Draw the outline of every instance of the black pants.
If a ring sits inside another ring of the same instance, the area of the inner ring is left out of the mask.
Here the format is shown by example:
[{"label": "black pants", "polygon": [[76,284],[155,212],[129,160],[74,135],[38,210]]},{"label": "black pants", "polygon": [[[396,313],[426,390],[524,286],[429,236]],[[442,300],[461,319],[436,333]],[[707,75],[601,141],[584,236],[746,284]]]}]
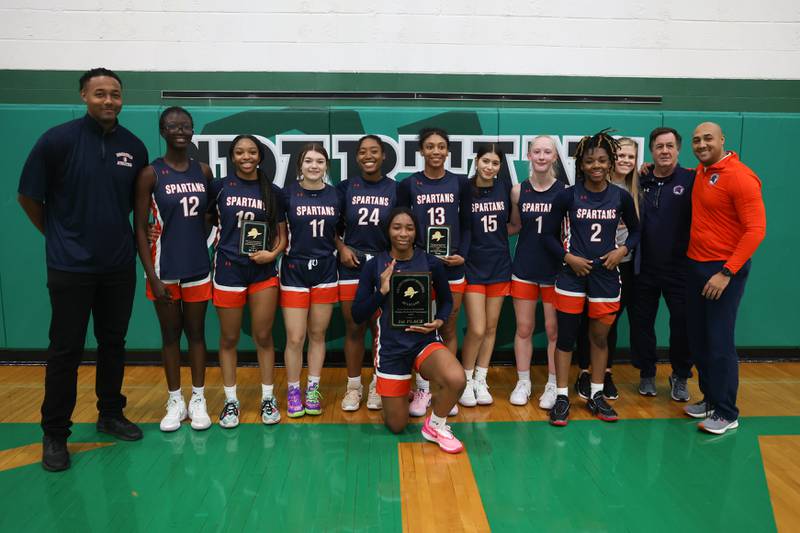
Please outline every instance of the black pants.
[{"label": "black pants", "polygon": [[749,260],[731,280],[718,300],[709,300],[702,296],[702,291],[709,278],[720,271],[724,263],[720,261],[704,262],[690,261],[687,285],[687,308],[689,345],[694,356],[699,378],[700,387],[705,397],[713,406],[716,414],[730,421],[737,419],[739,413],[736,403],[738,388],[738,355],[736,351],[734,335],[737,313],[750,268]]},{"label": "black pants", "polygon": [[[622,313],[627,306],[630,326],[630,309],[635,299],[635,289],[633,281],[633,260],[619,264],[621,284],[621,293],[620,308],[609,331],[607,340],[608,350],[608,357],[607,368],[612,367],[617,345],[617,324]],[[587,302],[581,319],[581,323],[577,339],[575,355],[581,370],[587,370],[590,365],[590,345],[588,335],[589,323]]]},{"label": "black pants", "polygon": [[60,439],[70,436],[71,417],[76,403],[77,387],[77,371],[83,355],[89,317],[93,316],[94,334],[98,345],[95,389],[98,398],[97,407],[101,416],[114,416],[121,415],[127,399],[121,394],[125,355],[125,338],[131,314],[136,282],[134,264],[122,271],[96,274],[74,273],[48,269],[48,283],[52,313],[49,335],[50,343],[48,349],[44,399],[41,410],[43,432]]},{"label": "black pants", "polygon": [[655,377],[657,357],[656,350],[657,344],[655,324],[660,298],[662,294],[670,314],[669,357],[673,373],[680,378],[688,379],[691,375],[692,364],[687,333],[686,271],[667,274],[659,274],[643,271],[635,279],[637,298],[630,311],[632,324],[631,345],[634,365],[639,368],[641,378]]}]

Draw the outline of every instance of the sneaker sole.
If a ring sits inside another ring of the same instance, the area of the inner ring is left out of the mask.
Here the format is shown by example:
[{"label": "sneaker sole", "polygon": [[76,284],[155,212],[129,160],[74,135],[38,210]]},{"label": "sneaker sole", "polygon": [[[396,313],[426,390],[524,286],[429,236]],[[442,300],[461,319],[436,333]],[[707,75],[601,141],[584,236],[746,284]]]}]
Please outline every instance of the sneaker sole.
[{"label": "sneaker sole", "polygon": [[443,447],[435,437],[428,435],[425,431],[421,431],[422,436],[427,440],[438,445],[441,450],[447,453],[452,454],[456,454],[460,453],[464,449],[463,445],[456,449],[450,449]]},{"label": "sneaker sole", "polygon": [[294,412],[287,412],[287,416],[290,418],[299,418],[305,415],[307,411],[303,410],[300,410],[302,411]]},{"label": "sneaker sole", "polygon": [[603,393],[603,397],[607,400],[609,400],[613,401],[618,399],[619,397],[619,395],[618,394],[613,396],[608,396],[604,394]]},{"label": "sneaker sole", "polygon": [[262,417],[262,423],[265,425],[274,425],[279,423],[280,422],[280,418],[276,419],[272,419],[264,420]]},{"label": "sneaker sole", "polygon": [[599,414],[594,415],[600,420],[606,422],[617,422],[619,419],[619,417],[611,417],[603,415]]},{"label": "sneaker sole", "polygon": [[657,395],[656,393],[644,392],[640,389],[638,391],[641,396],[650,397],[656,397]]},{"label": "sneaker sole", "polygon": [[671,394],[671,399],[674,401],[684,403],[688,402],[690,399],[690,397],[683,398],[679,398]]},{"label": "sneaker sole", "polygon": [[210,418],[208,421],[201,424],[197,424],[193,421],[192,420],[191,427],[192,429],[198,431],[202,431],[206,430],[210,428],[212,424]]},{"label": "sneaker sole", "polygon": [[704,426],[702,422],[697,425],[699,429],[708,433],[719,435],[723,434],[730,430],[738,428],[738,420],[734,421],[723,428],[716,430],[717,429],[712,430]]},{"label": "sneaker sole", "polygon": [[368,404],[367,405],[368,410],[382,410],[382,405]]},{"label": "sneaker sole", "polygon": [[67,470],[71,468],[71,462],[72,461],[68,460],[66,465],[62,467],[54,467],[48,464],[43,461],[41,464],[43,469],[49,472],[59,472]]},{"label": "sneaker sole", "polygon": [[465,407],[474,407],[478,405],[480,403],[476,401],[475,403],[466,403],[462,402],[459,398],[458,404]]},{"label": "sneaker sole", "polygon": [[488,401],[484,400],[485,401],[477,401],[477,404],[482,406],[491,405],[494,403],[492,398],[492,400]]},{"label": "sneaker sole", "polygon": [[544,404],[541,402],[540,401],[539,406],[540,409],[549,411],[550,410],[554,407],[555,403],[554,401],[552,404]]},{"label": "sneaker sole", "polygon": [[360,409],[360,404],[357,406],[345,406],[343,405],[341,406],[341,410],[347,412],[354,412]]},{"label": "sneaker sole", "polygon": [[555,420],[551,420],[549,421],[550,425],[558,427],[564,427],[568,425],[568,420],[561,420],[553,421]]},{"label": "sneaker sole", "polygon": [[590,400],[589,399],[589,396],[579,392],[577,393],[580,398],[586,401]]},{"label": "sneaker sole", "polygon": [[233,425],[223,425],[220,421],[219,425],[221,428],[226,429],[233,429],[237,427],[238,427],[239,423],[237,423]]},{"label": "sneaker sole", "polygon": [[141,440],[144,436],[137,436],[133,437],[131,436],[104,429],[97,428],[97,432],[104,433],[115,437],[121,440],[131,442]]},{"label": "sneaker sole", "polygon": [[304,411],[306,412],[304,413],[313,416],[318,416],[322,414],[322,410],[321,409],[315,410],[311,410],[307,408]]},{"label": "sneaker sole", "polygon": [[509,403],[516,406],[524,406],[528,404],[529,399],[526,399],[524,402],[514,401],[510,399],[509,398]]},{"label": "sneaker sole", "polygon": [[181,428],[181,424],[180,423],[173,427],[165,427],[160,425],[159,428],[161,432],[167,433],[171,433],[176,431],[180,429]]}]

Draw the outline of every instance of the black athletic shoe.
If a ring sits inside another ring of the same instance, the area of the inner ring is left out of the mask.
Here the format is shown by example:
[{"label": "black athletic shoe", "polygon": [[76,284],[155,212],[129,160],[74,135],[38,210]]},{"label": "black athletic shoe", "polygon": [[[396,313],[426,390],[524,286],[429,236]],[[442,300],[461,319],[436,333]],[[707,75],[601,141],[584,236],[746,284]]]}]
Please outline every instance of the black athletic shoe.
[{"label": "black athletic shoe", "polygon": [[604,397],[602,392],[598,391],[587,403],[587,407],[591,412],[595,416],[601,420],[608,422],[616,422],[618,419],[618,415],[614,409],[609,405]]},{"label": "black athletic shoe", "polygon": [[99,418],[96,427],[98,432],[106,433],[116,437],[122,440],[131,441],[142,440],[143,434],[140,428],[122,415],[117,416],[105,416]]},{"label": "black athletic shoe", "polygon": [[588,371],[581,370],[577,379],[575,383],[575,390],[579,397],[584,400],[589,400],[591,387],[590,386],[591,379]]},{"label": "black athletic shoe", "polygon": [[568,421],[570,406],[568,397],[564,395],[558,395],[554,405],[549,414],[550,424],[556,426],[567,426]]},{"label": "black athletic shoe", "polygon": [[617,388],[613,381],[612,373],[606,370],[604,378],[603,396],[608,400],[617,400],[619,396]]},{"label": "black athletic shoe", "polygon": [[42,467],[46,470],[52,472],[62,471],[70,468],[70,457],[66,443],[66,439],[62,439],[46,435],[43,438],[43,444]]}]

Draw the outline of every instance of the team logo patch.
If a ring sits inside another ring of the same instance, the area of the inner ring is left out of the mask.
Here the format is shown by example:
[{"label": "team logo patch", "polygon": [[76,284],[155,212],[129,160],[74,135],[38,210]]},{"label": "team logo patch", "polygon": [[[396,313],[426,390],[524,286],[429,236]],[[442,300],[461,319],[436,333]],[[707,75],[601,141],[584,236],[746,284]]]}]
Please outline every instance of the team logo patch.
[{"label": "team logo patch", "polygon": [[118,166],[132,167],[133,156],[126,152],[116,152],[117,162]]},{"label": "team logo patch", "polygon": [[709,183],[714,186],[717,182],[719,178],[719,175],[715,173],[716,174],[712,174],[709,179]]},{"label": "team logo patch", "polygon": [[685,190],[684,186],[680,185],[676,185],[673,189],[673,193],[676,195],[682,195],[685,191]]}]

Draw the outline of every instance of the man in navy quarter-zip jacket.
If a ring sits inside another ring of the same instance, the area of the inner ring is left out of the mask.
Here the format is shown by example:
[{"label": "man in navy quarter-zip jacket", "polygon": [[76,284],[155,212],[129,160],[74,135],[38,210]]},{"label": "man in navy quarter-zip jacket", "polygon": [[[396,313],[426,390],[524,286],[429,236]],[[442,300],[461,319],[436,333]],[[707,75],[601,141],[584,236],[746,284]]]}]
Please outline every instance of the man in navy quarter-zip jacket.
[{"label": "man in navy quarter-zip jacket", "polygon": [[639,393],[645,396],[656,396],[656,344],[655,321],[662,294],[670,314],[669,358],[673,369],[669,381],[672,400],[684,402],[690,400],[686,382],[691,375],[692,364],[689,352],[686,317],[686,294],[687,252],[691,219],[691,194],[694,181],[694,170],[684,168],[678,165],[678,156],[681,145],[681,135],[672,128],[661,127],[651,131],[649,145],[654,164],[647,175],[642,175],[640,180],[641,198],[640,202],[641,240],[635,256],[635,295],[632,313],[631,345],[634,363],[640,370]]},{"label": "man in navy quarter-zip jacket", "polygon": [[93,318],[97,349],[96,386],[98,414],[97,430],[125,440],[142,439],[142,431],[122,414],[127,400],[121,393],[124,370],[125,338],[131,314],[135,288],[135,246],[130,220],[135,179],[140,170],[148,164],[148,153],[142,141],[118,123],[117,117],[122,107],[122,86],[119,77],[109,69],[98,68],[87,71],[80,79],[80,95],[86,105],[86,116],[49,129],[39,139],[29,155],[21,174],[18,200],[33,224],[45,237],[48,288],[52,310],[45,382],[45,397],[42,405],[43,451],[42,465],[48,471],[69,469],[70,459],[66,444],[77,394],[77,371],[82,357],[90,314]]}]

